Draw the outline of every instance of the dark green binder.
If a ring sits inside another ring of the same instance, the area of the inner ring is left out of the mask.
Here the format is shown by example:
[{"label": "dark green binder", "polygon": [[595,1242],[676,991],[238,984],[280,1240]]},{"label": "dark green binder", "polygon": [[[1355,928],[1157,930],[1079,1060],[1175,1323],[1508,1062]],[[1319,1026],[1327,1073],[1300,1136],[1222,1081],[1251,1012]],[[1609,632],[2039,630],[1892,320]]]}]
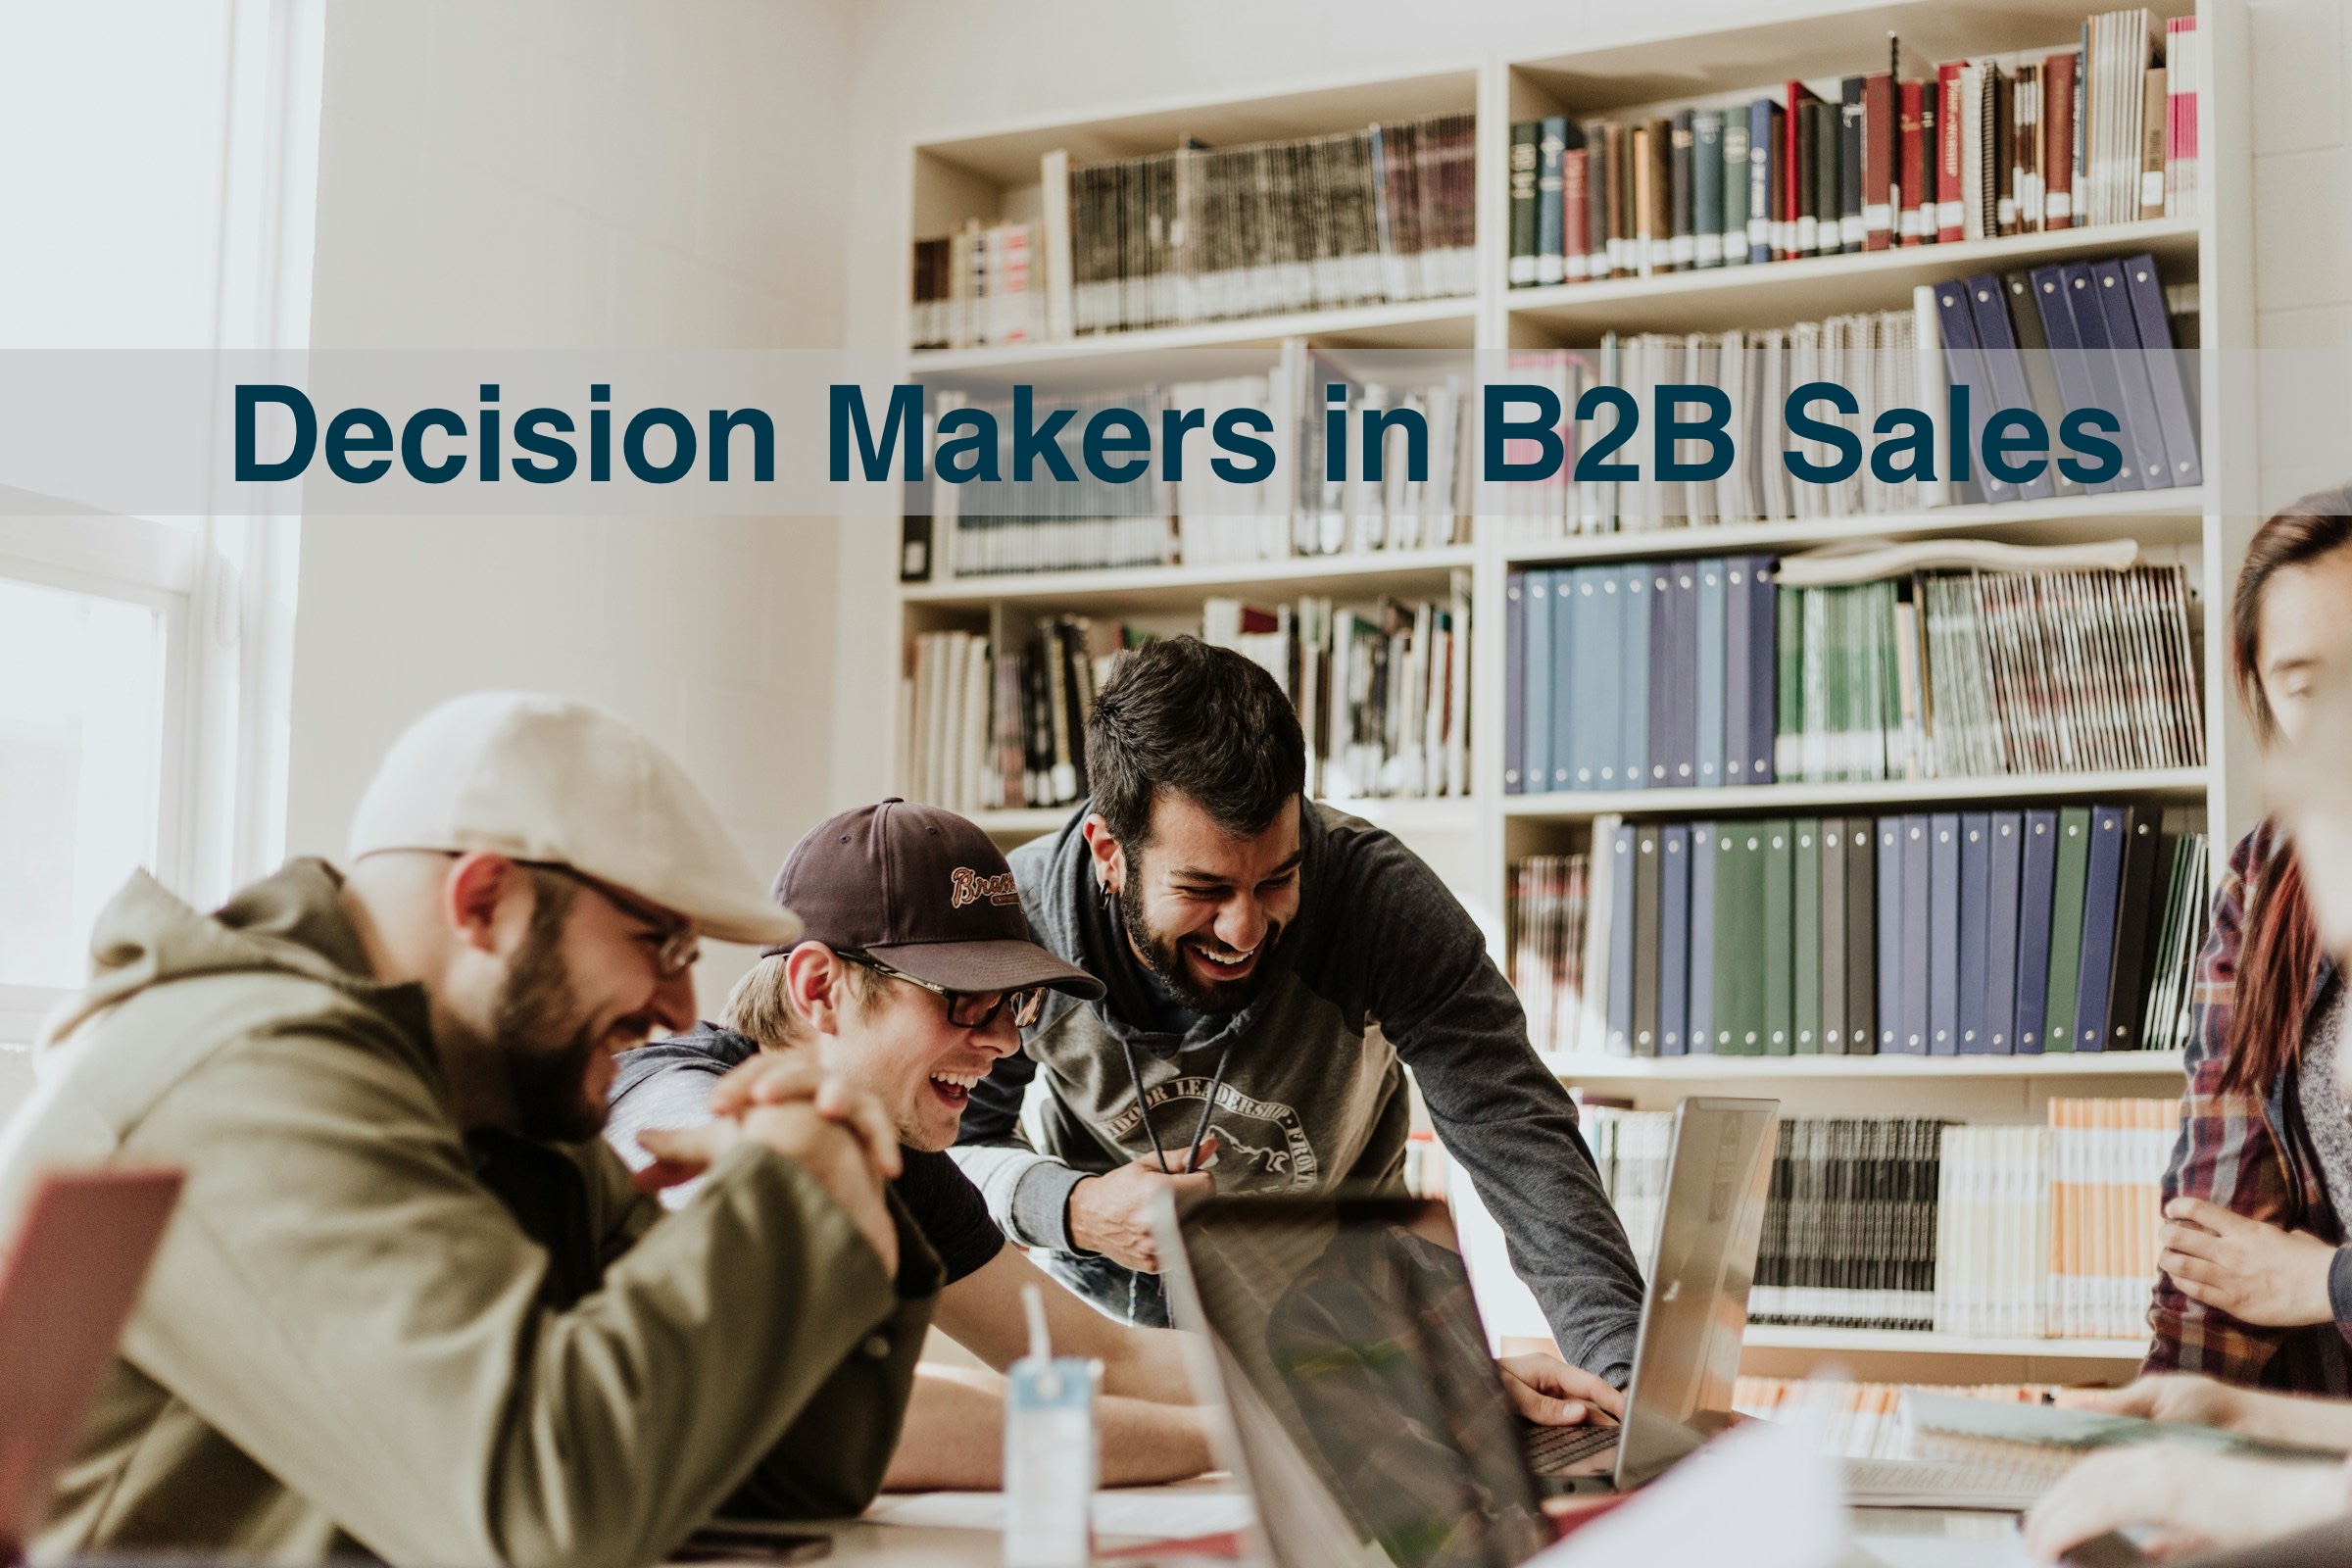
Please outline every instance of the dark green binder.
[{"label": "dark green binder", "polygon": [[1793,882],[1793,973],[1792,977],[1793,1052],[1800,1054],[1815,1054],[1824,1052],[1823,1019],[1822,911],[1823,896],[1823,823],[1816,819],[1799,819],[1792,823]]},{"label": "dark green binder", "polygon": [[2044,1053],[2071,1053],[2075,1047],[2074,1026],[2081,968],[2082,934],[2092,808],[2085,806],[2063,808],[2059,818],[2049,955],[2049,976],[2042,1048]]}]

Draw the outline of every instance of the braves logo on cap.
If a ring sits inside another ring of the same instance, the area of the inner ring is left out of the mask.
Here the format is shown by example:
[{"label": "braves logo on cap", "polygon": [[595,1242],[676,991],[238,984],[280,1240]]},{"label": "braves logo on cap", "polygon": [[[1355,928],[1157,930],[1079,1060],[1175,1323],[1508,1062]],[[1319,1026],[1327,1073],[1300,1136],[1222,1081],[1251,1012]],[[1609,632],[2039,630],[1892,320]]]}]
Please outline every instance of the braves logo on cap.
[{"label": "braves logo on cap", "polygon": [[952,908],[958,908],[985,899],[998,906],[1017,903],[1018,895],[1014,879],[1010,871],[986,877],[967,866],[958,866],[953,872]]}]

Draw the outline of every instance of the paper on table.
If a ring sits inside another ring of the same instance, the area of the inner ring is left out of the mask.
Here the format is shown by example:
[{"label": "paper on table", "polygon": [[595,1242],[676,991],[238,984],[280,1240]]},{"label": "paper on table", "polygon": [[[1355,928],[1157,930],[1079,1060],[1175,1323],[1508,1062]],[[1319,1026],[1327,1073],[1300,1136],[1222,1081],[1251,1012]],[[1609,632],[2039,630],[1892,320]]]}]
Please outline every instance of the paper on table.
[{"label": "paper on table", "polygon": [[[1148,1539],[1178,1539],[1240,1531],[1251,1523],[1253,1513],[1247,1494],[1190,1489],[1152,1489],[1097,1493],[1093,1508],[1094,1528],[1101,1536]],[[995,1492],[940,1492],[880,1498],[862,1516],[869,1522],[906,1526],[1002,1531],[1004,1515],[1003,1494]]]},{"label": "paper on table", "polygon": [[1842,1483],[1837,1460],[1824,1455],[1802,1424],[1747,1423],[1686,1459],[1632,1499],[1533,1558],[1524,1568],[1620,1568],[1624,1564],[1738,1563],[1742,1568],[1830,1568],[1841,1560],[1844,1534]]}]

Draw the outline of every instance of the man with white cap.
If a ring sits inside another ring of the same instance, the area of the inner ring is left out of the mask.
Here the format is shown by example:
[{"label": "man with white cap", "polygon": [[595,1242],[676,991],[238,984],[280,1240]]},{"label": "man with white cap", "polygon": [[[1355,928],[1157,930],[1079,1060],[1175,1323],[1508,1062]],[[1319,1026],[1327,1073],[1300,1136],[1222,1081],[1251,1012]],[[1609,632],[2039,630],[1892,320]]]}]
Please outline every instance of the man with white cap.
[{"label": "man with white cap", "polygon": [[628,725],[575,702],[519,694],[478,694],[428,712],[394,745],[356,814],[348,871],[298,858],[206,917],[138,874],[98,918],[90,985],[53,1019],[42,1043],[42,1085],[0,1138],[0,1193],[13,1200],[40,1166],[116,1159],[184,1167],[183,1199],[34,1553],[197,1551],[290,1562],[363,1553],[395,1562],[630,1565],[658,1560],[716,1510],[837,1515],[862,1507],[888,1463],[941,1271],[885,1183],[900,1164],[891,1121],[865,1093],[804,1064],[758,1060],[719,1084],[710,1123],[649,1140],[669,1171],[705,1174],[694,1199],[666,1215],[599,1138],[613,1054],[695,1018],[690,974],[699,935],[767,945],[793,941],[801,923],[769,901],[675,762]]}]

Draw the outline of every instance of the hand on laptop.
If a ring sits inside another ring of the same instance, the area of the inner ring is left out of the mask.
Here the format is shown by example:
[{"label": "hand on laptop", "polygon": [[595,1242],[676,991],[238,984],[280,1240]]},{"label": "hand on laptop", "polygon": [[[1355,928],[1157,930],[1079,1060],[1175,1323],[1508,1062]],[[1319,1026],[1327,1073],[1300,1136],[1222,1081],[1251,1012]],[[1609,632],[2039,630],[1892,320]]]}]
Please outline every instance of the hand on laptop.
[{"label": "hand on laptop", "polygon": [[1624,1395],[1596,1376],[1549,1354],[1538,1352],[1500,1357],[1497,1363],[1506,1393],[1520,1415],[1542,1425],[1578,1425],[1592,1419],[1595,1411],[1621,1420],[1624,1410]]},{"label": "hand on laptop", "polygon": [[[1068,1203],[1068,1228],[1072,1240],[1080,1249],[1101,1254],[1125,1267],[1147,1273],[1161,1271],[1152,1218],[1160,1192],[1174,1192],[1180,1203],[1187,1199],[1212,1195],[1213,1179],[1205,1172],[1217,1147],[1214,1133],[1202,1139],[1198,1159],[1190,1173],[1163,1174],[1156,1156],[1140,1159],[1103,1175],[1086,1177],[1071,1189]],[[1171,1151],[1174,1162],[1182,1162],[1182,1151]]]},{"label": "hand on laptop", "polygon": [[2336,1464],[2278,1461],[2216,1454],[2167,1443],[2111,1449],[2093,1455],[2073,1467],[2024,1519],[2024,1542],[2036,1558],[2053,1562],[2078,1544],[2126,1527],[2154,1527],[2156,1534],[2144,1546],[2154,1556],[2247,1545],[2324,1522],[2345,1511],[2344,1470]]}]

